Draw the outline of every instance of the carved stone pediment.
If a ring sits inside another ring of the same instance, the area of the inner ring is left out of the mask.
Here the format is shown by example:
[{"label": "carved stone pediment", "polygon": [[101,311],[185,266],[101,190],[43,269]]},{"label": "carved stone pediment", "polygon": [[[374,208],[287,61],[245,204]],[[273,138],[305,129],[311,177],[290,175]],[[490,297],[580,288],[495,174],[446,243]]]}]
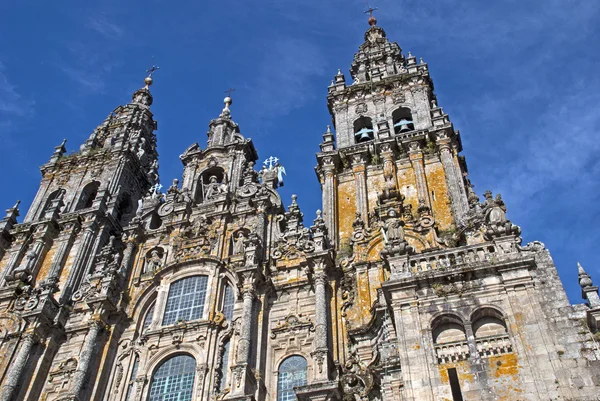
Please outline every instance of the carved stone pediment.
[{"label": "carved stone pediment", "polygon": [[301,332],[306,332],[311,333],[315,331],[314,323],[309,319],[303,319],[301,313],[300,315],[290,314],[282,321],[277,324],[276,327],[271,330],[271,338],[274,339],[280,334],[288,332],[296,333]]}]

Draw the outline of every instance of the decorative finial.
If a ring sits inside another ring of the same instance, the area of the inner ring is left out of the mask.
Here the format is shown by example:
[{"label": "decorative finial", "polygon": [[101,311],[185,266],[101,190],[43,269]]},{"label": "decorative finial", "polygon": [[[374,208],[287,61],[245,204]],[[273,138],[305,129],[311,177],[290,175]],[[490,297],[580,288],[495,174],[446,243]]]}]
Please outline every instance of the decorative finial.
[{"label": "decorative finial", "polygon": [[298,196],[295,194],[294,194],[291,196],[292,200],[292,204],[295,205],[297,204],[297,200]]},{"label": "decorative finial", "polygon": [[377,23],[377,19],[374,17],[373,12],[377,10],[378,10],[378,8],[374,8],[369,5],[368,0],[367,2],[367,6],[369,7],[365,12],[365,14],[369,14],[369,17],[368,22],[370,26],[375,26]]},{"label": "decorative finial", "polygon": [[150,69],[146,70],[147,75],[148,74],[144,80],[145,84],[145,89],[149,89],[149,86],[152,85],[153,81],[152,77],[153,73],[160,69],[161,68],[155,65],[152,65],[152,66]]},{"label": "decorative finial", "polygon": [[15,204],[12,208],[13,209],[18,209],[19,206],[21,202],[21,200],[17,200]]},{"label": "decorative finial", "polygon": [[342,75],[341,69],[338,69],[337,74],[338,75]]},{"label": "decorative finial", "polygon": [[329,125],[327,125],[327,128],[326,133],[330,134],[331,132],[331,126]]},{"label": "decorative finial", "polygon": [[577,263],[578,269],[579,283],[583,290],[584,289],[588,287],[591,287],[593,284],[591,277],[586,273],[582,266],[578,261]]},{"label": "decorative finial", "polygon": [[229,108],[232,103],[231,93],[236,90],[233,88],[228,89],[224,92],[228,95],[224,98],[224,102],[225,106],[221,113],[220,117],[225,118],[229,118],[231,114],[230,112],[230,108]]}]

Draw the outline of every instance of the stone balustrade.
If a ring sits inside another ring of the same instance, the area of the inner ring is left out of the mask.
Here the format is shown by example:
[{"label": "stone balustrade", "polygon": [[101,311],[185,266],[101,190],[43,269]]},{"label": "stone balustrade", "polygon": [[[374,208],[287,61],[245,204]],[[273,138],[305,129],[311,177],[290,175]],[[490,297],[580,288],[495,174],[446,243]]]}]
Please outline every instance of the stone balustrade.
[{"label": "stone balustrade", "polygon": [[466,360],[470,357],[469,345],[467,341],[454,341],[456,342],[451,342],[439,344],[434,344],[435,352],[437,359],[438,364],[450,363],[455,362]]},{"label": "stone balustrade", "polygon": [[434,252],[424,254],[412,255],[410,258],[410,268],[413,273],[435,270],[446,270],[453,269],[472,264],[491,261],[496,253],[496,247],[492,244],[488,243]]},{"label": "stone balustrade", "polygon": [[508,335],[500,335],[476,339],[476,346],[479,354],[481,358],[492,356],[505,354],[513,352],[513,348],[512,344]]}]

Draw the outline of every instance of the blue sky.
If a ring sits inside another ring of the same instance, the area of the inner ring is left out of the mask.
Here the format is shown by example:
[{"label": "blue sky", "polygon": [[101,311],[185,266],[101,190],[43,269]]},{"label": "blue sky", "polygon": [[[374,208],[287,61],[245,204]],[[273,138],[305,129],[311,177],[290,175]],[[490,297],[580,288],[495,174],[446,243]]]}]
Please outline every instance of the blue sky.
[{"label": "blue sky", "polygon": [[[363,0],[157,1],[25,1],[0,3],[0,185],[0,208],[9,208],[18,198],[23,200],[22,216],[35,194],[40,178],[38,167],[47,161],[55,147],[66,137],[69,151],[75,150],[116,106],[128,102],[133,91],[141,86],[145,71],[152,62],[160,65],[152,90],[155,100],[152,108],[159,123],[158,137],[161,178],[164,184],[181,175],[182,168],[178,156],[194,141],[204,147],[208,122],[220,113],[225,89],[234,86],[232,115],[244,135],[253,139],[262,160],[271,155],[279,157],[288,171],[286,185],[281,191],[286,206],[295,192],[309,223],[320,206],[320,191],[313,169],[321,136],[330,120],[326,105],[327,86],[339,67],[346,73],[367,27]],[[512,221],[522,227],[524,241],[540,240],[549,246],[572,302],[581,302],[575,261],[579,261],[600,285],[600,229],[599,198],[600,56],[600,2],[589,0],[505,0],[492,2],[440,0],[378,0],[377,18],[390,38],[429,64],[439,102],[461,133],[472,180],[480,196],[487,188],[502,193]]]}]

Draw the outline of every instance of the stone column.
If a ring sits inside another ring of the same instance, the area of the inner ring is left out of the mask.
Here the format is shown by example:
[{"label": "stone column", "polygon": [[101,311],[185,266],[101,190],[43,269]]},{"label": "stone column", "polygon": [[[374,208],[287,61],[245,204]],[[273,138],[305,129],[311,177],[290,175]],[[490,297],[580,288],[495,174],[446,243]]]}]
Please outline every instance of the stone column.
[{"label": "stone column", "polygon": [[132,262],[137,246],[137,233],[129,233],[125,239],[126,245],[123,255],[122,263],[120,273],[119,273],[123,282],[126,282]]},{"label": "stone column", "polygon": [[452,207],[456,220],[460,222],[468,211],[469,208],[463,179],[454,161],[454,159],[450,140],[445,133],[438,135],[437,143],[439,148],[441,160],[444,170],[452,203]]},{"label": "stone column", "polygon": [[328,317],[327,286],[328,282],[326,274],[322,272],[316,274],[314,279],[315,285],[315,302],[316,306],[315,327],[315,349],[312,355],[316,362],[315,377],[318,380],[328,380],[329,366],[329,354]]},{"label": "stone column", "polygon": [[352,169],[354,174],[356,191],[356,211],[361,214],[362,219],[368,224],[368,206],[366,174],[366,161],[363,154],[357,154],[352,156]]},{"label": "stone column", "polygon": [[336,222],[337,218],[336,214],[337,208],[337,196],[335,182],[335,166],[332,159],[330,164],[326,164],[324,159],[323,171],[324,179],[322,195],[323,213],[325,222],[330,238],[334,245],[337,244],[337,235]]},{"label": "stone column", "polygon": [[88,265],[87,262],[89,259],[97,232],[97,223],[93,221],[85,228],[78,250],[70,270],[58,303],[62,304],[69,300],[75,288]]},{"label": "stone column", "polygon": [[14,360],[7,371],[5,382],[0,392],[0,401],[11,401],[13,398],[14,392],[21,380],[21,377],[33,347],[36,342],[36,335],[32,332],[30,332],[25,334],[20,348]]},{"label": "stone column", "polygon": [[256,294],[254,289],[250,288],[251,289],[245,289],[243,293],[243,313],[241,322],[240,335],[236,359],[236,364],[246,364],[249,362],[250,354],[251,337],[254,301]]},{"label": "stone column", "polygon": [[71,387],[71,393],[78,399],[85,384],[93,354],[97,345],[99,335],[104,325],[104,324],[97,316],[90,321],[90,328],[86,336],[81,352],[80,352],[76,370],[72,376]]},{"label": "stone column", "polygon": [[416,141],[409,143],[409,158],[414,169],[417,189],[418,196],[419,200],[424,201],[427,207],[431,207],[427,183],[424,166],[423,155],[421,148],[420,143]]}]

